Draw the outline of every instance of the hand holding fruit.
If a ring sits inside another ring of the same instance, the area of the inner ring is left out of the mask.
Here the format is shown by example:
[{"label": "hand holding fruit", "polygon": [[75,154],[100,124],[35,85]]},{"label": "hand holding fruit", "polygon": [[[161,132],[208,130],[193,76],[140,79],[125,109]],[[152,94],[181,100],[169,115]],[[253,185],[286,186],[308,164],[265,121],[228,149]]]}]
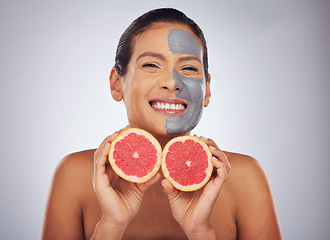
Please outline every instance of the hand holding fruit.
[{"label": "hand holding fruit", "polygon": [[[209,225],[210,214],[223,184],[226,179],[230,166],[224,153],[220,151],[212,140],[206,139],[202,140],[191,136],[178,137],[170,141],[164,149],[163,153],[157,140],[148,133],[140,129],[131,128],[120,133],[116,133],[106,138],[95,153],[94,187],[103,212],[103,221],[117,227],[123,233],[127,225],[137,213],[140,207],[144,193],[148,187],[159,179],[161,173],[156,173],[162,160],[162,169],[166,179],[161,182],[170,202],[172,214],[190,239],[195,239],[205,238],[210,239],[216,237],[214,231]],[[215,175],[208,181],[212,173],[213,165],[215,169]],[[111,166],[107,164],[108,150]],[[110,151],[110,141],[112,142]]]},{"label": "hand holding fruit", "polygon": [[210,147],[213,156],[212,160],[215,171],[215,176],[212,176],[209,182],[203,188],[193,192],[186,192],[180,191],[174,188],[166,178],[162,182],[163,188],[169,199],[173,216],[180,225],[190,239],[216,239],[215,233],[209,224],[209,220],[212,209],[220,193],[221,188],[227,177],[227,175],[230,169],[230,165],[226,156],[211,139],[206,139],[202,138]]},{"label": "hand holding fruit", "polygon": [[126,181],[113,172],[108,161],[108,155],[111,143],[119,133],[114,133],[103,141],[94,154],[94,172],[93,183],[95,191],[103,213],[102,218],[100,222],[105,223],[113,228],[118,230],[122,235],[128,223],[132,220],[139,210],[143,196],[147,188],[159,179],[160,175],[156,174],[152,179],[144,183],[138,184]]}]

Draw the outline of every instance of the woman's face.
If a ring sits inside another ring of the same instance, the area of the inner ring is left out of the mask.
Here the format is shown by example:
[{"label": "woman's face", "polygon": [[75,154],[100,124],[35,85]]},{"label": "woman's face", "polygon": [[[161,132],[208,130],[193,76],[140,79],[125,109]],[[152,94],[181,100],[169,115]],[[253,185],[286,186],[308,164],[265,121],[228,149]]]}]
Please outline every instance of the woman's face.
[{"label": "woman's face", "polygon": [[207,106],[210,97],[209,82],[206,83],[203,64],[203,50],[199,40],[188,27],[178,24],[158,23],[153,25],[147,30],[135,38],[132,55],[128,66],[126,75],[121,80],[123,96],[129,122],[132,127],[137,127],[142,128],[156,135],[181,135],[189,133],[197,124],[201,117],[204,106]]}]

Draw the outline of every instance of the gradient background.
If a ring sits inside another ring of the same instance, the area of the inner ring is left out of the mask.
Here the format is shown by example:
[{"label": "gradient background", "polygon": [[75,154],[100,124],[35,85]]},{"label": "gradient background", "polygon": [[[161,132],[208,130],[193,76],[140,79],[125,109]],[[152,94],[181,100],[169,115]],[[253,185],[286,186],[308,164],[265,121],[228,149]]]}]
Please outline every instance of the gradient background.
[{"label": "gradient background", "polygon": [[330,129],[329,125],[330,55],[330,6],[329,1],[311,0],[285,0],[269,1],[265,0],[199,1],[133,1],[69,1],[16,0],[0,2],[0,62],[0,108],[1,163],[0,170],[0,239],[35,239],[39,237],[49,187],[54,170],[60,159],[69,153],[97,147],[104,138],[127,124],[126,115],[123,103],[116,103],[110,96],[108,78],[119,37],[132,20],[150,9],[161,7],[175,7],[183,11],[201,26],[208,42],[212,92],[211,102],[194,133],[214,139],[222,149],[251,155],[260,161],[268,175],[272,188],[284,239],[315,240],[329,239],[330,233],[329,182]]}]

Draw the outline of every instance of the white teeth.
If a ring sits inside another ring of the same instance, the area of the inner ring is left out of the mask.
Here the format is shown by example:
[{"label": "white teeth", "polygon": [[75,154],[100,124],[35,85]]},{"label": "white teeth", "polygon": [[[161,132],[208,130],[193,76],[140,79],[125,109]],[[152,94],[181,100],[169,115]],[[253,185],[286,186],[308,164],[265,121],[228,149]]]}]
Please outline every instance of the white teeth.
[{"label": "white teeth", "polygon": [[168,104],[170,103],[156,102],[158,103],[153,103],[152,106],[153,108],[163,110],[184,110],[185,108],[183,104]]},{"label": "white teeth", "polygon": [[176,104],[175,109],[178,110],[184,110],[184,106],[180,104]]}]

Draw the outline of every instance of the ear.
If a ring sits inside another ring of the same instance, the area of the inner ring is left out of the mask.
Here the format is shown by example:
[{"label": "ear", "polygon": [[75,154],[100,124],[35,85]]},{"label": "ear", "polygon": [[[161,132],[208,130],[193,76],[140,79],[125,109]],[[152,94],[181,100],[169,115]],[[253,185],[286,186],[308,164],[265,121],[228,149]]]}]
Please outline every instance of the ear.
[{"label": "ear", "polygon": [[111,71],[109,79],[110,81],[110,86],[111,94],[114,100],[119,101],[120,101],[123,99],[123,95],[121,81],[121,76],[120,76],[116,67],[113,67]]},{"label": "ear", "polygon": [[211,76],[212,75],[208,74],[208,80],[206,82],[206,87],[205,96],[204,107],[207,107],[209,105],[211,94],[210,86]]}]

